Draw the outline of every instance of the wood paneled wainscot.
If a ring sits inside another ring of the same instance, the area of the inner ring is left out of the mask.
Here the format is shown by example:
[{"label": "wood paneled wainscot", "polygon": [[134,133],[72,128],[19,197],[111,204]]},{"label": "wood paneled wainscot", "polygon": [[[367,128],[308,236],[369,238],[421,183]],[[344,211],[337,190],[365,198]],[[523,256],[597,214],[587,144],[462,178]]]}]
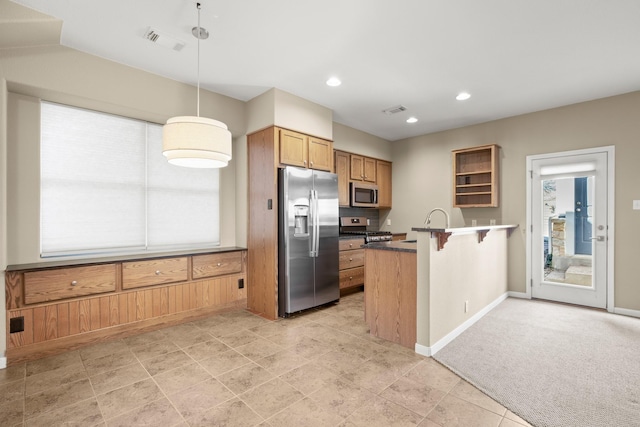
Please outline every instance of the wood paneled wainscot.
[{"label": "wood paneled wainscot", "polygon": [[61,262],[44,263],[25,266],[9,266],[5,274],[6,300],[9,328],[7,340],[7,364],[12,365],[88,345],[205,317],[217,312],[236,307],[246,308],[246,250],[242,248],[229,248],[170,257],[148,256],[143,259],[106,259],[87,261],[74,261],[74,265],[65,265]]}]

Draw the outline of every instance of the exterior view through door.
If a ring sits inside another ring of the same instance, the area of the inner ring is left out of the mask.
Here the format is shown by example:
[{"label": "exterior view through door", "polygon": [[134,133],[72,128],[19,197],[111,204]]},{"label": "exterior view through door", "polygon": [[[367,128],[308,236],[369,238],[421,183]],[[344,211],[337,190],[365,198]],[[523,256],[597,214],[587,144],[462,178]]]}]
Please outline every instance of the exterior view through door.
[{"label": "exterior view through door", "polygon": [[529,254],[529,277],[532,297],[607,309],[610,296],[608,267],[612,259],[613,249],[609,239],[612,235],[610,199],[613,195],[610,186],[612,179],[613,147],[601,148],[527,157],[529,205],[528,221],[530,225]]}]

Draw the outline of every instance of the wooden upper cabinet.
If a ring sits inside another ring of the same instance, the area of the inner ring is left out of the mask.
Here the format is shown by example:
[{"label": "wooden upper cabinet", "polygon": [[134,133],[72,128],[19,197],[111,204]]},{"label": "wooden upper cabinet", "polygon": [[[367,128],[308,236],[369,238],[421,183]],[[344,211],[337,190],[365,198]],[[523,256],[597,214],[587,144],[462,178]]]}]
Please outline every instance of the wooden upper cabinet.
[{"label": "wooden upper cabinet", "polygon": [[353,154],[351,154],[350,167],[350,179],[353,181],[360,181],[374,183],[376,182],[376,161],[375,159]]},{"label": "wooden upper cabinet", "polygon": [[349,153],[335,150],[335,160],[334,158],[335,172],[338,177],[338,196],[339,206],[344,207],[348,207],[350,202],[349,185],[349,161],[350,163]]},{"label": "wooden upper cabinet", "polygon": [[322,139],[309,136],[308,139],[308,151],[309,167],[313,169],[328,171],[332,171],[333,167],[332,158],[333,151],[332,148],[332,142],[327,140]]},{"label": "wooden upper cabinet", "polygon": [[392,208],[392,173],[391,162],[376,160],[376,182],[378,186],[378,194],[379,208]]},{"label": "wooden upper cabinet", "polygon": [[498,207],[498,157],[499,145],[487,145],[452,151],[453,171],[453,207],[465,208],[470,207]]},{"label": "wooden upper cabinet", "polygon": [[281,165],[289,165],[320,170],[331,171],[333,168],[332,142],[300,133],[284,129],[279,129],[280,161]]},{"label": "wooden upper cabinet", "polygon": [[280,163],[290,165],[302,167],[307,167],[308,151],[308,147],[307,136],[303,134],[283,129],[280,129],[279,133],[280,139]]}]

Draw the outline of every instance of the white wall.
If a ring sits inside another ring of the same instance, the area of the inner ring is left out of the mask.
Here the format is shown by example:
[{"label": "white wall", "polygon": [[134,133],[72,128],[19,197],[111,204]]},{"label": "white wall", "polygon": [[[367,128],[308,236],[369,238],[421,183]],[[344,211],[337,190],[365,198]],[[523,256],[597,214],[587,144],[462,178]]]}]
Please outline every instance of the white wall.
[{"label": "white wall", "polygon": [[[615,307],[640,311],[640,288],[637,277],[636,259],[640,240],[640,211],[632,211],[632,200],[640,199],[637,166],[640,161],[640,121],[637,116],[640,109],[640,91],[627,94],[563,107],[433,134],[397,141],[392,144],[393,156],[393,218],[395,226],[408,230],[422,224],[427,213],[432,208],[441,207],[451,212],[453,226],[461,226],[476,218],[479,224],[488,222],[492,218],[503,224],[513,223],[522,225],[508,240],[509,263],[508,270],[509,291],[525,292],[526,280],[525,238],[526,210],[526,156],[531,155],[613,145],[616,151],[615,168],[615,266]],[[493,208],[452,209],[452,179],[451,150],[493,143],[500,145],[500,207]]]}]

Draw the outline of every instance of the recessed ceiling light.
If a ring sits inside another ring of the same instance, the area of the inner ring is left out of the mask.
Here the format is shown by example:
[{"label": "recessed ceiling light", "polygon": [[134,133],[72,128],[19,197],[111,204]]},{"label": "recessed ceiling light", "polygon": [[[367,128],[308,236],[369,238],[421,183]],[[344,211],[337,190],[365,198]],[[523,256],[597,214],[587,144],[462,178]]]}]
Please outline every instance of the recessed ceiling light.
[{"label": "recessed ceiling light", "polygon": [[410,117],[405,121],[408,123],[414,123],[418,122],[418,119],[415,117]]},{"label": "recessed ceiling light", "polygon": [[341,81],[336,77],[330,77],[326,82],[327,85],[334,87],[341,85]]},{"label": "recessed ceiling light", "polygon": [[465,92],[460,92],[456,97],[457,100],[461,100],[460,101],[469,99],[471,96],[469,93]]}]

